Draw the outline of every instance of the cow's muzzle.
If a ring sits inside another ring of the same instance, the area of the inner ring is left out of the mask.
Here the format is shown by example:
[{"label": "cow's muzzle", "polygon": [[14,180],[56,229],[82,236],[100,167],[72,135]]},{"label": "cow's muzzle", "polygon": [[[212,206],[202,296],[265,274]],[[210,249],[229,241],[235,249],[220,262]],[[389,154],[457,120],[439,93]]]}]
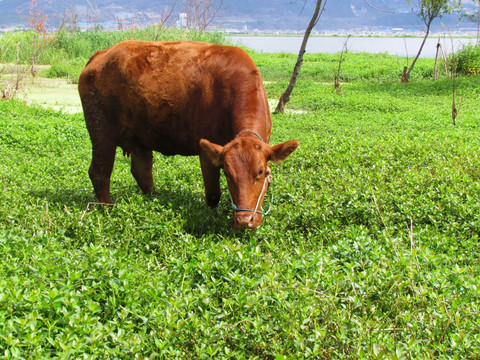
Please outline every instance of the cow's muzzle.
[{"label": "cow's muzzle", "polygon": [[269,207],[267,211],[262,211],[260,205],[270,184],[272,181],[272,175],[271,171],[268,166],[267,168],[265,179],[262,189],[259,195],[254,209],[240,208],[234,203],[233,199],[230,194],[234,214],[233,215],[233,226],[236,228],[243,228],[254,229],[260,225],[262,221],[262,215],[267,215],[270,213],[273,199],[273,193],[270,203]]},{"label": "cow's muzzle", "polygon": [[238,212],[234,212],[233,217],[233,227],[237,229],[250,229],[252,230],[258,227],[262,222],[262,215],[258,213],[253,213],[249,211],[240,211]]}]

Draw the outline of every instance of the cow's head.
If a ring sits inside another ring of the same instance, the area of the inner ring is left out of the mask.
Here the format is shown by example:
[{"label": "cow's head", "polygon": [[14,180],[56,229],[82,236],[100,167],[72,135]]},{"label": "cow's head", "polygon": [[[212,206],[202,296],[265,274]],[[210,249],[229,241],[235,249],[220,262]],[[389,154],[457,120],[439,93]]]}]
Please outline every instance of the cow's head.
[{"label": "cow's head", "polygon": [[232,219],[234,228],[247,228],[254,229],[262,223],[262,214],[261,207],[267,190],[272,178],[269,162],[279,163],[286,159],[299,146],[299,142],[295,140],[272,146],[252,136],[243,136],[236,138],[224,146],[217,145],[204,139],[200,141],[201,148],[213,165],[223,168],[227,181],[234,212]]}]

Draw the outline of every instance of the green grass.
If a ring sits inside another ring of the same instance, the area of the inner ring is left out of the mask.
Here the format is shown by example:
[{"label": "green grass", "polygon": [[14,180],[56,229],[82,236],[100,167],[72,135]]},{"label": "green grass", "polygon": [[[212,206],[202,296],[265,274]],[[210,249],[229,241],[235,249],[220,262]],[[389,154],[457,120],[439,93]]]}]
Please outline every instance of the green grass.
[{"label": "green grass", "polygon": [[[361,64],[370,61],[366,54],[349,54],[344,68],[351,81],[342,84],[342,95],[337,95],[325,69],[335,66],[335,56],[328,61],[312,56],[317,64],[308,63],[287,107],[303,111],[273,116],[272,143],[299,138],[301,146],[285,163],[273,167],[273,210],[256,232],[231,230],[231,206],[225,193],[217,210],[206,207],[198,158],[155,156],[154,173],[158,195],[143,196],[129,171],[129,160],[118,152],[112,182],[113,210],[96,205],[87,172],[91,147],[82,116],[25,106],[19,101],[0,101],[0,356],[7,358],[122,358],[351,359],[476,359],[480,353],[480,167],[480,147],[478,109],[480,78],[457,78],[459,110],[456,127],[451,124],[451,79],[433,82],[420,76],[409,84],[400,84],[395,68],[383,76],[364,76],[365,67],[348,70],[347,62]],[[267,84],[268,98],[278,98],[287,84],[292,56],[254,54]],[[316,68],[327,75],[315,75]],[[385,58],[398,63],[398,57]]]},{"label": "green grass", "polygon": [[[401,78],[403,66],[407,65],[407,59],[402,57],[395,56],[391,56],[387,54],[351,53],[347,53],[343,55],[344,62],[342,64],[340,74],[340,80],[344,82],[361,81],[368,81],[381,82],[390,81],[394,82]],[[333,82],[334,76],[338,70],[338,63],[340,58],[340,54],[310,54],[305,54],[300,74],[300,79],[324,82]],[[284,53],[278,54],[272,57],[271,54],[265,53],[256,54],[251,52],[254,57],[257,64],[261,70],[264,80],[274,81],[278,82],[285,81],[289,81],[297,58],[297,54],[290,54]],[[417,63],[412,74],[412,80],[428,79],[433,77],[434,59],[421,58]]]}]

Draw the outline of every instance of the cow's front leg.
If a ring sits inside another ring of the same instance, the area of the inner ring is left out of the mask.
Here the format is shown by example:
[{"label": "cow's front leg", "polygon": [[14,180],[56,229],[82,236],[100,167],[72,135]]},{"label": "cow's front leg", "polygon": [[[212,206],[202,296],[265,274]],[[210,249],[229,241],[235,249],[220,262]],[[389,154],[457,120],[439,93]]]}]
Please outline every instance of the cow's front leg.
[{"label": "cow's front leg", "polygon": [[200,155],[200,159],[202,174],[204,182],[206,199],[208,206],[212,207],[216,207],[219,203],[221,194],[220,183],[220,168],[212,164],[209,159],[205,156]]},{"label": "cow's front leg", "polygon": [[146,193],[154,192],[154,188],[152,171],[153,161],[153,154],[151,150],[141,149],[137,149],[131,153],[131,172],[136,180],[138,185],[143,192]]}]

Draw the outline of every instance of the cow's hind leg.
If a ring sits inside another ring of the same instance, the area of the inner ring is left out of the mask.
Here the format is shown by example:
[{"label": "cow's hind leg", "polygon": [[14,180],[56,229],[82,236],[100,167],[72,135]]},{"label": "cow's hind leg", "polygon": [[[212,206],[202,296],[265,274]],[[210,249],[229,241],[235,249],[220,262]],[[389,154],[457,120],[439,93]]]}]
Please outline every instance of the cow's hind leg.
[{"label": "cow's hind leg", "polygon": [[154,192],[154,188],[152,171],[153,161],[153,154],[151,150],[137,149],[131,153],[131,172],[136,180],[138,185],[143,192],[146,193]]},{"label": "cow's hind leg", "polygon": [[204,182],[206,199],[208,206],[212,207],[216,207],[220,200],[221,192],[219,178],[220,180],[220,169],[212,164],[209,159],[200,155],[201,168]]},{"label": "cow's hind leg", "polygon": [[88,97],[83,97],[82,101],[84,108],[86,123],[92,144],[92,159],[89,171],[89,175],[94,188],[97,200],[101,202],[111,204],[110,195],[110,179],[114,164],[116,149],[116,135],[115,128],[106,118],[102,111],[100,111],[94,101]]},{"label": "cow's hind leg", "polygon": [[89,170],[89,175],[93,185],[97,199],[101,202],[111,204],[110,195],[110,179],[114,164],[116,149],[116,145],[112,138],[99,137],[98,134],[91,134],[92,142],[92,161]]}]

